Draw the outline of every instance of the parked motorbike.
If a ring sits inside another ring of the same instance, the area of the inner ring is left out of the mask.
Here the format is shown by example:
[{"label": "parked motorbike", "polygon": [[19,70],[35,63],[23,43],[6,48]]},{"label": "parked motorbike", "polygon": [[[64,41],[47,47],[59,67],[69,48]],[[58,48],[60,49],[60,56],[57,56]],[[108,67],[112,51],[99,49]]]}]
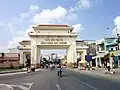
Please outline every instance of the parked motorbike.
[{"label": "parked motorbike", "polygon": [[35,67],[33,66],[31,66],[31,71],[34,72],[35,72]]}]

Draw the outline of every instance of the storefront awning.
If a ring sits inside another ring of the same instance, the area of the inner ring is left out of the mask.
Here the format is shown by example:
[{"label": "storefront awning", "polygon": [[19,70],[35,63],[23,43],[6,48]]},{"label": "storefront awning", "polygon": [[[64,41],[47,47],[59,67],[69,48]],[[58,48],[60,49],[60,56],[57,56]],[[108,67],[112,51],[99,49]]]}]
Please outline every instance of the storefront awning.
[{"label": "storefront awning", "polygon": [[92,59],[99,58],[101,58],[105,56],[107,54],[103,53],[102,54],[98,54],[97,56],[92,57]]}]

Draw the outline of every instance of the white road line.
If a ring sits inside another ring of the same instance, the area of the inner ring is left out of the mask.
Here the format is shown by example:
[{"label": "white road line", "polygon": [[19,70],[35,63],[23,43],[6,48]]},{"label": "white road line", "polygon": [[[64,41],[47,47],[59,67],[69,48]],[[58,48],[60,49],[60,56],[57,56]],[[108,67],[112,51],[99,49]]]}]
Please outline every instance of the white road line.
[{"label": "white road line", "polygon": [[32,83],[23,83],[21,84],[28,85],[30,86],[28,87],[26,87],[22,85],[11,85],[9,86],[15,87],[19,87],[21,89],[26,90],[30,90],[32,85],[33,85],[33,81]]},{"label": "white road line", "polygon": [[71,76],[71,78],[75,79],[76,80],[85,85],[93,89],[94,90],[100,90],[98,89],[93,86],[82,81],[76,78]]},{"label": "white road line", "polygon": [[19,85],[10,85],[13,87],[17,87],[23,90],[29,90],[29,88]]},{"label": "white road line", "polygon": [[56,86],[58,90],[62,90],[59,85],[60,84],[56,84]]},{"label": "white road line", "polygon": [[33,82],[31,83],[22,83],[28,85],[29,85],[29,90],[30,90],[33,84]]},{"label": "white road line", "polygon": [[14,90],[12,86],[5,84],[0,84],[0,86],[5,86],[9,88],[9,90]]},{"label": "white road line", "polygon": [[29,90],[30,90],[33,84],[33,81],[29,88]]}]

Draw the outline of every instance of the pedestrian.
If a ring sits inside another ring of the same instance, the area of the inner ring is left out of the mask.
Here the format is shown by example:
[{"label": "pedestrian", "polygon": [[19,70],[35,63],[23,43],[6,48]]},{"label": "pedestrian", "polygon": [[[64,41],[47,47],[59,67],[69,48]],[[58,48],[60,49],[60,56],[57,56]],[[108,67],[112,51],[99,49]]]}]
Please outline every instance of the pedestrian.
[{"label": "pedestrian", "polygon": [[105,60],[104,64],[104,68],[106,71],[107,67],[107,62]]},{"label": "pedestrian", "polygon": [[110,73],[110,62],[108,60],[107,64],[107,68],[109,73]]},{"label": "pedestrian", "polygon": [[30,57],[27,57],[26,65],[27,69],[27,72],[30,72]]}]

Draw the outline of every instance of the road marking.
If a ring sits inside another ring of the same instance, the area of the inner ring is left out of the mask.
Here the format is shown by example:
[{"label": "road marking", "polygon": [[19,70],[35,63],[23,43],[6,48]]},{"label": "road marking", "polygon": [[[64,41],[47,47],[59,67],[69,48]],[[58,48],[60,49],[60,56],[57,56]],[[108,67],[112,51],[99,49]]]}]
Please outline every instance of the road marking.
[{"label": "road marking", "polygon": [[60,84],[56,84],[56,86],[58,90],[62,90],[59,85]]},{"label": "road marking", "polygon": [[5,86],[8,87],[9,90],[14,90],[12,86],[5,84],[0,84],[0,88],[1,86]]},{"label": "road marking", "polygon": [[20,88],[21,89],[25,90],[29,90],[29,88],[19,85],[11,85],[11,86]]},{"label": "road marking", "polygon": [[100,90],[98,89],[93,86],[82,81],[76,78],[71,76],[71,78],[75,79],[76,80],[85,85],[95,90]]},{"label": "road marking", "polygon": [[30,90],[33,84],[33,82],[31,83],[22,83],[28,85],[29,85],[29,90]]},{"label": "road marking", "polygon": [[33,84],[33,82],[31,83],[23,83],[21,84],[28,85],[30,86],[28,87],[21,85],[11,85],[9,86],[16,87],[17,87],[23,90],[30,90]]}]

